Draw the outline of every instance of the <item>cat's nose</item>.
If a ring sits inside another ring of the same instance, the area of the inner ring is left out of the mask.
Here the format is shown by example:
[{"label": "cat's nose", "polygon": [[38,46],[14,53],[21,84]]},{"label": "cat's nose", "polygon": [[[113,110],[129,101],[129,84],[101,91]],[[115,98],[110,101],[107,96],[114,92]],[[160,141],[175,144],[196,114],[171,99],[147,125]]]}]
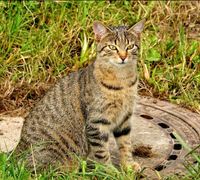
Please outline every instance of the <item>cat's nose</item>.
[{"label": "cat's nose", "polygon": [[124,61],[125,60],[127,56],[120,56],[121,60]]},{"label": "cat's nose", "polygon": [[122,51],[123,52],[119,52],[119,56],[123,62],[127,57],[127,53]]}]

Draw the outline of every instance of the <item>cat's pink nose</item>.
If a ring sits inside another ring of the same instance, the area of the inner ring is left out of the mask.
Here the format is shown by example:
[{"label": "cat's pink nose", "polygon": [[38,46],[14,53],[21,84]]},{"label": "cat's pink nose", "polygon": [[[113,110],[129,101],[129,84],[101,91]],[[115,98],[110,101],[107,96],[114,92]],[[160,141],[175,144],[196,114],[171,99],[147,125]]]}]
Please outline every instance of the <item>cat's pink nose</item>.
[{"label": "cat's pink nose", "polygon": [[123,62],[126,58],[126,56],[120,56],[120,57]]},{"label": "cat's pink nose", "polygon": [[123,62],[127,57],[127,53],[125,52],[119,52],[119,56]]}]

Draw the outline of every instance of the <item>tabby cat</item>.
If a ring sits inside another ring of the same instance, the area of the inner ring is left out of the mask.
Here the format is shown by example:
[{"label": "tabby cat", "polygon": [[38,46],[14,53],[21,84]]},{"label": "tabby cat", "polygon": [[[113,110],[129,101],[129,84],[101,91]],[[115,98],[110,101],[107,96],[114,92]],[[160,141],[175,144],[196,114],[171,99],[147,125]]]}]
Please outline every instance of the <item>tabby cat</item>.
[{"label": "tabby cat", "polygon": [[21,138],[16,150],[17,154],[26,152],[26,161],[28,167],[34,167],[42,169],[47,168],[49,165],[56,166],[70,167],[75,165],[72,154],[108,165],[112,164],[108,144],[110,135],[113,133],[119,149],[121,166],[126,168],[130,167],[136,170],[140,169],[140,165],[132,160],[132,149],[130,136],[131,128],[131,124],[130,117],[133,116],[133,112],[137,91],[137,84],[138,78],[136,69],[140,42],[140,35],[144,26],[144,19],[133,26],[129,28],[125,26],[109,27],[104,26],[101,22],[94,22],[93,28],[97,44],[97,53],[96,60],[86,68],[70,74],[62,79],[53,87],[46,94],[32,110],[26,118],[22,129]]}]

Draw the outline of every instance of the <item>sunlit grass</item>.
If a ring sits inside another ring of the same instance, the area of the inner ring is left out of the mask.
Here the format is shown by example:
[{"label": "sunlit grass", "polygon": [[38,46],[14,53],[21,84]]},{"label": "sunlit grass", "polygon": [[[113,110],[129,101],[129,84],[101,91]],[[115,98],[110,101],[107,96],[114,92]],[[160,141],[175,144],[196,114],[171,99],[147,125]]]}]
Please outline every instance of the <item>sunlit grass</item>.
[{"label": "sunlit grass", "polygon": [[[93,169],[88,169],[86,161],[79,159],[79,169],[71,170],[64,169],[60,170],[58,169],[54,169],[51,167],[47,170],[41,172],[35,171],[35,173],[31,173],[30,171],[26,169],[24,161],[18,161],[12,153],[8,154],[0,153],[0,179],[5,180],[10,179],[17,180],[36,179],[40,180],[47,179],[71,180],[76,179],[93,179],[116,180],[125,180],[123,179],[132,180],[138,180],[142,177],[146,177],[145,174],[145,167],[141,173],[136,173],[132,170],[124,171],[122,168],[118,169],[113,166],[107,166],[100,164],[96,163]],[[182,162],[185,167],[186,171],[185,170],[185,175],[169,175],[165,177],[162,177],[159,172],[154,170],[154,174],[157,179],[174,180],[198,180],[200,177],[200,156],[198,153],[200,145],[193,149],[190,148],[178,134],[174,132],[174,134],[177,139],[188,153],[186,154],[184,162]]]},{"label": "sunlit grass", "polygon": [[130,170],[125,172],[125,171],[117,169],[113,166],[105,166],[101,164],[95,164],[94,168],[92,170],[87,168],[87,164],[86,161],[80,160],[80,169],[79,171],[75,170],[68,171],[63,169],[62,171],[49,167],[49,169],[45,171],[32,173],[26,169],[24,163],[22,162],[19,163],[13,156],[4,154],[2,154],[4,153],[0,154],[0,179],[4,180],[11,179],[17,180],[18,179],[22,180],[31,179],[36,179],[40,180],[47,179],[71,180],[78,179],[94,179],[115,180],[125,180],[123,179],[131,180],[135,180],[139,179],[140,175],[140,174],[135,175],[134,171]]},{"label": "sunlit grass", "polygon": [[[22,114],[28,109],[23,106],[29,107],[34,103],[33,98],[38,99],[55,80],[71,71],[74,71],[87,65],[95,56],[95,49],[94,36],[92,30],[92,24],[95,20],[99,20],[103,22],[107,25],[114,25],[125,24],[130,25],[144,18],[146,19],[146,26],[142,38],[141,57],[138,65],[141,83],[140,93],[157,97],[191,108],[196,111],[200,111],[200,51],[198,31],[193,31],[197,20],[199,16],[199,4],[188,2],[169,2],[159,1],[140,2],[118,1],[114,2],[102,1],[95,2],[91,1],[73,1],[52,3],[48,2],[42,3],[34,1],[15,2],[11,3],[2,1],[0,4],[1,14],[0,18],[1,22],[0,29],[0,87],[1,93],[0,98],[3,103],[0,113],[17,110],[18,114]],[[187,24],[190,17],[190,25]],[[10,85],[8,90],[6,83]],[[20,97],[16,91],[20,92]]]}]

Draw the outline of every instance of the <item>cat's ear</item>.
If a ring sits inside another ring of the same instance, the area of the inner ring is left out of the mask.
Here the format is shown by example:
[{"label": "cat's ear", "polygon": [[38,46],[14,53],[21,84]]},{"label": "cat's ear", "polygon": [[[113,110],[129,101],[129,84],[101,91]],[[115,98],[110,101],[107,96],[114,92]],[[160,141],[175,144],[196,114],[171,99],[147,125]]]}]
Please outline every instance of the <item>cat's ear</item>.
[{"label": "cat's ear", "polygon": [[146,19],[144,19],[140,21],[128,29],[129,32],[134,32],[138,34],[139,35],[140,35],[144,28],[145,20]]},{"label": "cat's ear", "polygon": [[95,34],[95,38],[98,43],[102,38],[104,36],[108,33],[109,33],[110,30],[100,22],[99,21],[95,21],[93,24],[93,30]]}]

